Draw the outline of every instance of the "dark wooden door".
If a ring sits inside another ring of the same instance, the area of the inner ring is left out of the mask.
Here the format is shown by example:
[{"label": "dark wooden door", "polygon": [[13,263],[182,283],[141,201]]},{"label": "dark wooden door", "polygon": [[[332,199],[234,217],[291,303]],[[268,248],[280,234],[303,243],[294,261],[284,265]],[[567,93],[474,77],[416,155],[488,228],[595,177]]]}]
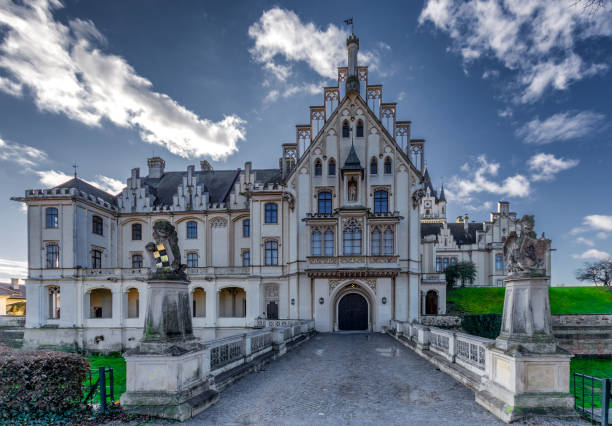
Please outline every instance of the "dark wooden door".
[{"label": "dark wooden door", "polygon": [[438,294],[434,291],[431,290],[427,292],[426,297],[426,314],[429,315],[437,315],[438,313]]},{"label": "dark wooden door", "polygon": [[340,330],[367,330],[368,326],[368,307],[367,302],[363,296],[355,293],[351,293],[346,295],[340,300],[338,308],[338,325]]},{"label": "dark wooden door", "polygon": [[267,319],[278,319],[278,303],[275,301],[270,301],[267,305],[266,311],[267,315]]}]

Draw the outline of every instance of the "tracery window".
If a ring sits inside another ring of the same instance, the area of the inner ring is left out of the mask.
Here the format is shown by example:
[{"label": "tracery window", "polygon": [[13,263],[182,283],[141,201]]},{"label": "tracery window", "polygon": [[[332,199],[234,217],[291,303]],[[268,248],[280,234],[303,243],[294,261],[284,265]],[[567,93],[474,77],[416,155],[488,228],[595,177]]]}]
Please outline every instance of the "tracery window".
[{"label": "tracery window", "polygon": [[186,237],[189,239],[197,239],[197,222],[193,221],[189,221],[186,225]]},{"label": "tracery window", "polygon": [[384,165],[384,173],[387,174],[391,174],[392,172],[392,163],[391,158],[387,157],[385,160]]},{"label": "tracery window", "polygon": [[374,194],[374,213],[388,213],[388,192],[385,190],[377,190]]},{"label": "tracery window", "polygon": [[274,241],[266,241],[265,246],[265,265],[267,266],[278,265],[278,242]]},{"label": "tracery window", "polygon": [[342,132],[342,137],[347,138],[350,136],[350,128],[348,123],[349,122],[345,120],[343,123]]},{"label": "tracery window", "polygon": [[333,158],[329,160],[328,165],[328,175],[331,176],[335,176],[336,172],[336,164],[334,159]]},{"label": "tracery window", "polygon": [[322,165],[321,160],[317,159],[315,162],[314,173],[315,176],[321,176],[322,174]]},{"label": "tracery window", "polygon": [[321,237],[321,233],[318,229],[314,229],[312,233],[311,238],[311,252],[312,256],[321,256],[322,241]]},{"label": "tracery window", "polygon": [[331,192],[323,191],[318,194],[318,214],[332,214],[332,196]]},{"label": "tracery window", "polygon": [[361,255],[362,232],[355,222],[356,221],[351,221],[345,228],[343,232],[343,253],[345,256],[356,255]]},{"label": "tracery window", "polygon": [[327,256],[333,256],[334,254],[334,233],[331,229],[327,229],[324,234],[324,255]]},{"label": "tracery window", "polygon": [[269,203],[265,204],[265,223],[277,223],[277,204],[275,203]]},{"label": "tracery window", "polygon": [[101,217],[97,216],[93,215],[95,216],[92,216],[92,232],[95,234],[99,235],[103,235],[103,220]]},{"label": "tracery window", "polygon": [[364,125],[362,120],[358,120],[356,131],[356,136],[359,137],[363,137],[364,135]]},{"label": "tracery window", "polygon": [[46,228],[58,228],[58,209],[54,207],[50,207],[45,209],[46,217]]},{"label": "tracery window", "polygon": [[377,158],[372,158],[370,164],[370,173],[371,175],[375,175],[379,172],[377,172],[377,167],[378,163],[376,159]]}]

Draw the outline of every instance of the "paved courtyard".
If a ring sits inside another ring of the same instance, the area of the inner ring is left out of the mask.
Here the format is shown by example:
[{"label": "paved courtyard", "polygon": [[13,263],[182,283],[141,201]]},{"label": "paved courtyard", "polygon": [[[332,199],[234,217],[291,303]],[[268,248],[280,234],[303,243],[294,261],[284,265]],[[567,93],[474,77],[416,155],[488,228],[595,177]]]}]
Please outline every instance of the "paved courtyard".
[{"label": "paved courtyard", "polygon": [[[388,336],[381,334],[318,334],[300,347],[278,360],[267,365],[263,371],[249,375],[234,384],[222,393],[219,403],[188,422],[192,424],[378,424],[500,424],[495,417],[474,402],[474,393],[437,369],[426,361]],[[534,424],[548,424],[539,421]]]}]

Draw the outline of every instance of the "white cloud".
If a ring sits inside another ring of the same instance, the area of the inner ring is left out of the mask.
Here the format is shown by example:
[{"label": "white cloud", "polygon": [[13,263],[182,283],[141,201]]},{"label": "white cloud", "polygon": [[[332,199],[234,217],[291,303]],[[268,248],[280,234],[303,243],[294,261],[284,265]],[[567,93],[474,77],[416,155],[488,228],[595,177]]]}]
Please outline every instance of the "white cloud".
[{"label": "white cloud", "polygon": [[499,72],[498,70],[490,69],[489,70],[485,70],[482,75],[482,78],[485,79],[494,79],[499,77]]},{"label": "white cloud", "polygon": [[470,204],[464,205],[464,208],[468,210],[469,211],[490,211],[493,206],[493,202],[487,201],[479,205],[474,205]]},{"label": "white cloud", "polygon": [[431,22],[436,28],[447,33],[453,41],[454,49],[460,53],[466,63],[485,57],[493,57],[514,74],[520,90],[515,100],[524,103],[536,101],[549,90],[565,90],[573,82],[607,70],[608,66],[604,64],[590,63],[575,52],[576,44],[585,40],[612,36],[612,4],[605,2],[604,7],[596,13],[586,13],[575,0],[550,1],[546,0],[469,0],[465,1],[443,0],[428,0],[419,16],[419,23]]},{"label": "white cloud", "polygon": [[0,139],[0,160],[13,162],[22,166],[33,166],[46,159],[46,155],[45,152],[31,146],[14,143],[5,142],[4,140]]},{"label": "white cloud", "polygon": [[582,138],[599,129],[606,116],[589,111],[573,112],[569,112],[557,113],[543,120],[537,118],[527,123],[517,130],[517,135],[523,138],[526,143],[539,144],[546,144],[558,141],[563,141]]},{"label": "white cloud", "polygon": [[281,98],[287,98],[301,93],[306,94],[313,95],[320,94],[325,83],[323,82],[318,84],[314,83],[306,83],[302,85],[297,85],[285,84],[284,86],[280,87],[270,90],[264,99],[264,103],[270,103],[275,102]]},{"label": "white cloud", "polygon": [[244,121],[235,115],[230,115],[217,122],[201,118],[166,95],[152,90],[152,82],[139,75],[122,57],[102,52],[103,37],[91,21],[71,20],[67,26],[53,19],[52,11],[62,6],[58,0],[37,0],[17,4],[3,0],[0,10],[0,28],[4,33],[0,43],[0,69],[9,75],[11,84],[0,84],[5,92],[21,93],[21,86],[29,88],[39,109],[62,114],[90,126],[100,126],[104,119],[118,126],[138,130],[143,141],[163,146],[176,155],[187,157],[208,155],[215,159],[227,156],[237,150],[237,141],[245,139]]},{"label": "white cloud", "polygon": [[590,249],[580,254],[576,254],[572,255],[573,258],[578,259],[588,259],[603,260],[609,258],[610,258],[610,254],[606,252],[596,249]]},{"label": "white cloud", "polygon": [[612,231],[612,216],[600,215],[589,215],[584,218],[584,223],[589,226],[597,230],[601,231],[605,231],[609,232]]},{"label": "white cloud", "polygon": [[575,236],[576,235],[587,232],[589,230],[587,227],[583,227],[579,226],[581,227],[576,227],[572,228],[569,232],[569,235]]},{"label": "white cloud", "polygon": [[511,108],[506,108],[502,110],[498,110],[498,116],[502,118],[508,118],[513,116],[513,112]]},{"label": "white cloud", "polygon": [[530,191],[530,182],[526,177],[520,174],[516,174],[508,177],[499,182],[495,182],[492,178],[497,177],[500,168],[500,164],[495,162],[489,162],[484,154],[477,157],[475,164],[471,164],[465,163],[461,168],[462,171],[468,173],[467,177],[452,176],[449,186],[450,192],[455,199],[460,199],[469,200],[472,195],[482,192],[506,196],[523,197],[528,195]]},{"label": "white cloud", "polygon": [[7,259],[0,258],[0,276],[2,279],[15,278],[23,278],[27,277],[27,267],[28,265],[26,261],[19,261]]},{"label": "white cloud", "polygon": [[0,76],[0,91],[1,91],[10,95],[19,97],[22,93],[22,85],[11,80],[7,78]]},{"label": "white cloud", "polygon": [[582,237],[578,237],[576,240],[576,242],[592,247],[595,245],[594,242],[590,239]]},{"label": "white cloud", "polygon": [[[54,187],[64,183],[72,179],[72,176],[60,171],[54,170],[36,170],[32,172],[38,176],[41,183],[47,187]],[[116,179],[101,175],[96,175],[93,180],[89,180],[79,177],[79,178],[92,185],[102,190],[114,195],[120,192],[125,186],[122,182]]]},{"label": "white cloud", "polygon": [[607,233],[603,232],[598,232],[596,235],[597,238],[600,239],[607,239],[608,235]]},{"label": "white cloud", "polygon": [[[292,11],[275,7],[264,12],[258,21],[251,25],[248,31],[249,36],[254,40],[254,45],[250,50],[251,55],[255,61],[260,63],[280,80],[285,81],[291,73],[291,66],[285,63],[278,63],[280,58],[287,62],[304,62],[322,77],[332,79],[337,79],[337,67],[346,64],[346,39],[349,33],[345,30],[331,24],[324,30],[319,28],[312,22],[305,23]],[[360,50],[358,60],[361,65],[369,65],[371,69],[375,69],[379,61],[377,52]],[[389,50],[389,45],[379,43],[378,49]]]},{"label": "white cloud", "polygon": [[561,157],[558,158],[551,154],[540,153],[533,156],[528,160],[527,164],[531,172],[533,181],[550,181],[554,179],[556,174],[574,167],[579,164],[579,160],[567,159],[567,160]]}]

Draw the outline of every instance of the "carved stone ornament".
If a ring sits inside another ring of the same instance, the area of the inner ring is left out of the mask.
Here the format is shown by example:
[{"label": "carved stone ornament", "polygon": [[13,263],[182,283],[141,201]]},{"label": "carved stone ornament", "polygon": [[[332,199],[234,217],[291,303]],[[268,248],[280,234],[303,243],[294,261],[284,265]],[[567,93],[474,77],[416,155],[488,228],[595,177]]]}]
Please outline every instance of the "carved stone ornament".
[{"label": "carved stone ornament", "polygon": [[215,217],[210,220],[211,227],[217,227],[222,228],[227,226],[227,221],[225,218],[219,217]]},{"label": "carved stone ornament", "polygon": [[168,278],[185,279],[184,273],[185,265],[181,264],[181,257],[176,229],[169,221],[161,220],[154,224],[153,229],[153,236],[154,242],[149,242],[145,247],[146,251],[150,254],[153,275],[154,279],[158,275],[164,275],[164,278]]},{"label": "carved stone ornament", "polygon": [[504,244],[504,255],[510,276],[544,276],[546,269],[546,256],[550,246],[551,240],[544,238],[538,238],[534,230],[535,221],[533,215],[524,215],[520,221],[521,227],[520,237],[514,231],[509,234]]},{"label": "carved stone ornament", "polygon": [[425,195],[425,192],[421,187],[413,192],[412,198],[413,204],[413,208],[415,208],[415,209],[419,207],[420,201]]},{"label": "carved stone ornament", "polygon": [[348,217],[350,218],[344,218],[343,221],[343,229],[345,230],[350,227],[354,226],[359,229],[362,229],[362,224],[361,220],[353,217]]},{"label": "carved stone ornament", "polygon": [[291,211],[294,211],[295,207],[295,198],[291,193],[287,192],[283,192],[282,197],[284,198],[283,199],[287,200],[288,204],[289,207]]}]

